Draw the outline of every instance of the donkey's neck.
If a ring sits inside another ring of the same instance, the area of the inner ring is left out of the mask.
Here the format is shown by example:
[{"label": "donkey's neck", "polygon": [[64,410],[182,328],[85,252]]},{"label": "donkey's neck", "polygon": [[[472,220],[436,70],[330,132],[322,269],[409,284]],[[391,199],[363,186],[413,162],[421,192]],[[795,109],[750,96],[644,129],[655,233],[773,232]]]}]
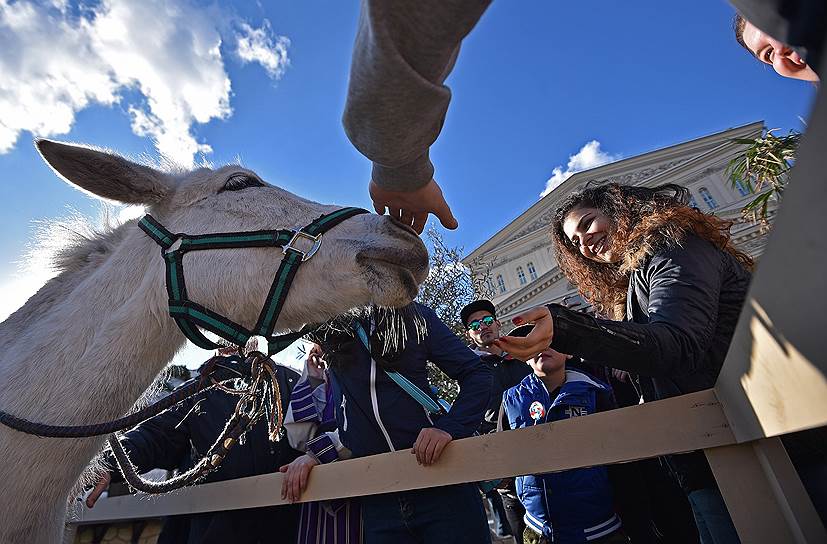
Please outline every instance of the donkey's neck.
[{"label": "donkey's neck", "polygon": [[[0,409],[30,420],[59,425],[87,424],[115,418],[127,411],[185,340],[166,313],[163,265],[154,244],[129,222],[121,228],[120,235],[91,241],[87,248],[78,248],[73,264],[49,282],[0,326]],[[4,505],[4,523],[0,524],[0,542],[59,542],[67,505],[66,499],[86,466],[102,445],[103,437],[66,440],[45,440],[0,426],[0,479],[13,500]]]},{"label": "donkey's neck", "polygon": [[[117,416],[125,412],[143,392],[183,343],[183,338],[166,315],[163,266],[153,243],[135,229],[125,234],[109,254],[98,255],[87,264],[73,270],[66,270],[51,280],[19,310],[0,326],[0,409],[30,419],[56,424],[82,424]],[[132,228],[132,222],[119,228]]]}]

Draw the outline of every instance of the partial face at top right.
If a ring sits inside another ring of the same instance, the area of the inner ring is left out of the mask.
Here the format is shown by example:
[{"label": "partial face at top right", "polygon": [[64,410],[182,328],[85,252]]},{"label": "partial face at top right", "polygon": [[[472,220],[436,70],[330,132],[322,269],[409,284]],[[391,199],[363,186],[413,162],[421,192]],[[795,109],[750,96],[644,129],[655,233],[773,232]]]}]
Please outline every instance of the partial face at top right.
[{"label": "partial face at top right", "polygon": [[748,49],[753,53],[758,60],[773,67],[778,74],[784,77],[814,82],[819,81],[819,77],[811,67],[788,45],[766,34],[753,25],[749,21],[745,21],[743,32],[743,40]]}]

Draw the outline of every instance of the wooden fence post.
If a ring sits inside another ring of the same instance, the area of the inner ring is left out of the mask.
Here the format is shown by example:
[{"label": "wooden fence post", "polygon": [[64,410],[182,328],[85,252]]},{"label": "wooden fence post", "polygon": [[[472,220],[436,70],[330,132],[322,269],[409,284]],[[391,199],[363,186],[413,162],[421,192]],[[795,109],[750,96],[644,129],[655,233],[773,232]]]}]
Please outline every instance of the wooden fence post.
[{"label": "wooden fence post", "polygon": [[779,543],[820,544],[827,542],[827,533],[800,480],[779,438],[775,437],[746,443],[708,449],[704,450],[743,544],[775,544]]}]

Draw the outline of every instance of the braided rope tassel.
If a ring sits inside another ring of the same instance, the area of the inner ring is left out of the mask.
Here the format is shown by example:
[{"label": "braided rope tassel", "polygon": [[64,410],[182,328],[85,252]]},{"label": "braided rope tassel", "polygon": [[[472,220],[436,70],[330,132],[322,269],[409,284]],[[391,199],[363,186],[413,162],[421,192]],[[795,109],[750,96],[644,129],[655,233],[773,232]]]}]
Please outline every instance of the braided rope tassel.
[{"label": "braided rope tassel", "polygon": [[269,411],[268,424],[268,435],[271,442],[278,442],[281,438],[281,433],[283,426],[284,417],[281,392],[276,372],[272,364],[269,360],[265,363],[264,368],[268,375],[268,384],[267,398]]},{"label": "braided rope tassel", "polygon": [[224,430],[210,449],[208,454],[199,461],[193,468],[182,474],[160,482],[150,481],[141,477],[115,434],[109,435],[108,442],[126,482],[134,489],[150,494],[164,493],[178,489],[196,482],[218,468],[229,451],[251,424],[250,419],[244,414],[234,414],[225,426]]},{"label": "braided rope tassel", "polygon": [[282,398],[276,371],[271,360],[262,354],[253,352],[248,358],[251,367],[252,383],[244,390],[233,390],[218,383],[214,384],[222,389],[240,396],[233,413],[220,434],[205,456],[191,469],[182,474],[160,482],[150,481],[141,477],[114,433],[108,437],[108,442],[126,482],[134,489],[150,494],[165,493],[195,483],[220,467],[230,450],[241,438],[261,417],[266,416],[268,424],[268,437],[273,442],[279,441],[283,426],[284,416],[281,402]]}]

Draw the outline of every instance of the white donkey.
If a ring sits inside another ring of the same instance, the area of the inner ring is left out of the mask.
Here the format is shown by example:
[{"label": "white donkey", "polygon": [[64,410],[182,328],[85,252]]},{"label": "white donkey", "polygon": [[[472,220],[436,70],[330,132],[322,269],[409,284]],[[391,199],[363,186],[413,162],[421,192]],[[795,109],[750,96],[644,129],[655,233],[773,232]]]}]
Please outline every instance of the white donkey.
[{"label": "white donkey", "polygon": [[[0,410],[37,422],[61,425],[87,424],[116,418],[127,412],[186,340],[168,314],[164,266],[159,247],[132,221],[64,252],[59,265],[61,271],[0,326]],[[43,140],[35,144],[46,162],[65,180],[87,192],[107,200],[142,205],[170,231],[191,234],[298,228],[338,208],[309,201],[262,182],[255,173],[237,166],[197,170],[181,175],[168,174],[101,150]],[[319,323],[360,305],[374,304],[394,308],[409,303],[427,274],[427,250],[413,231],[383,216],[364,214],[348,219],[325,234],[322,245],[314,257],[300,267],[277,323],[276,330],[296,329],[307,323]],[[101,447],[104,438],[76,439],[42,439],[0,426],[0,543],[52,543],[61,541],[69,494],[85,467]],[[248,328],[256,321],[282,254],[278,248],[214,249],[188,253],[184,260],[189,298]]]}]

